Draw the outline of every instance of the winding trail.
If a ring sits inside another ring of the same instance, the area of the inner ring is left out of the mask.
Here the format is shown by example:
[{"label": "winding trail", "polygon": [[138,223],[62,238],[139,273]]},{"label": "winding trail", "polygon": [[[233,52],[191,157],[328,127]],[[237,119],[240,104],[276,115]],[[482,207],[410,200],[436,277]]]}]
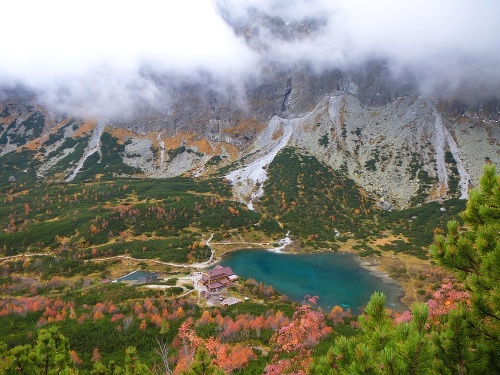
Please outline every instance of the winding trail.
[{"label": "winding trail", "polygon": [[166,262],[154,259],[136,258],[124,255],[118,255],[109,257],[89,259],[85,260],[84,262],[102,261],[118,259],[124,259],[128,260],[139,261],[150,262],[163,265],[186,268],[198,268],[202,269],[208,267],[212,263],[214,256],[214,250],[209,246],[210,242],[213,237],[213,233],[206,242],[207,246],[211,249],[211,255],[208,261],[188,264],[182,264],[171,262]]},{"label": "winding trail", "polygon": [[[212,233],[205,243],[210,248],[211,252],[210,258],[206,261],[188,264],[182,264],[171,262],[166,262],[154,259],[142,258],[136,258],[126,255],[118,255],[107,257],[88,259],[84,260],[84,262],[94,262],[121,259],[142,262],[149,262],[169,266],[184,268],[192,268],[203,269],[208,267],[214,263],[215,252],[210,244],[214,234]],[[275,248],[271,247],[273,243],[267,242],[223,242],[213,243],[221,246],[228,245],[257,246],[266,247],[267,250],[277,252],[282,252],[284,248],[292,243],[292,241],[289,237],[289,231],[284,238],[277,241],[280,246]],[[3,261],[12,259],[25,257],[46,256],[55,257],[55,255],[48,253],[33,253],[25,254],[24,253],[4,257],[0,257],[0,261]]]},{"label": "winding trail", "polygon": [[135,258],[130,256],[124,255],[117,255],[115,256],[101,258],[97,258],[84,260],[84,262],[90,262],[105,261],[110,260],[121,259],[144,262],[149,262],[158,264],[178,267],[187,268],[204,268],[200,266],[204,263],[182,264],[177,263],[160,261],[155,259],[141,258]]},{"label": "winding trail", "polygon": [[27,257],[42,256],[46,256],[55,257],[55,255],[48,253],[31,253],[27,254],[23,253],[24,254],[11,255],[13,256],[0,257],[0,261],[8,260],[18,258]]},{"label": "winding trail", "polygon": [[[91,262],[121,259],[125,259],[125,260],[150,262],[163,265],[184,268],[191,268],[204,269],[215,263],[215,252],[210,245],[213,235],[212,233],[206,243],[211,250],[211,256],[207,261],[188,264],[182,264],[171,262],[166,262],[154,259],[140,258],[136,258],[125,255],[119,255],[108,257],[88,259],[83,262]],[[281,246],[277,247],[272,247],[272,242],[223,242],[211,243],[221,246],[232,246],[236,245],[247,246],[255,246],[264,247],[266,250],[276,252],[283,252],[284,248],[292,243],[290,236],[288,231],[285,237],[276,242]]]},{"label": "winding trail", "polygon": [[[211,256],[207,261],[188,264],[182,264],[171,262],[166,262],[154,259],[142,258],[136,258],[125,255],[119,255],[108,257],[89,259],[83,261],[85,262],[91,262],[121,259],[136,261],[150,262],[163,265],[185,268],[191,268],[204,269],[214,263],[214,259],[215,253],[209,244],[214,235],[212,234],[205,244],[211,248]],[[271,247],[273,243],[267,242],[229,242],[225,243],[223,242],[213,243],[221,246],[228,245],[257,246],[266,247],[267,250],[277,252],[282,252],[285,247],[292,243],[292,241],[289,237],[289,231],[284,238],[277,241],[280,246],[275,248]]]}]

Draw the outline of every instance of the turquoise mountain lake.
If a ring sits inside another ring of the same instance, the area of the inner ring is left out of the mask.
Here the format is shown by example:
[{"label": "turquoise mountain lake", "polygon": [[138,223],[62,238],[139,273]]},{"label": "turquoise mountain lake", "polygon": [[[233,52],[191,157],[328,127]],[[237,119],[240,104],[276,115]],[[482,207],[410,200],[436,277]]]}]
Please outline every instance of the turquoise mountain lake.
[{"label": "turquoise mountain lake", "polygon": [[227,254],[222,259],[220,265],[231,267],[236,274],[245,278],[251,278],[268,285],[272,285],[276,291],[298,302],[302,301],[305,295],[314,295],[319,297],[318,305],[327,311],[336,305],[341,306],[345,309],[350,308],[353,313],[360,314],[372,294],[376,291],[384,292],[387,297],[387,306],[397,311],[403,311],[407,309],[405,305],[398,300],[403,296],[403,289],[395,283],[386,282],[363,267],[353,254],[336,253],[290,254],[276,253],[263,250],[241,250]]}]

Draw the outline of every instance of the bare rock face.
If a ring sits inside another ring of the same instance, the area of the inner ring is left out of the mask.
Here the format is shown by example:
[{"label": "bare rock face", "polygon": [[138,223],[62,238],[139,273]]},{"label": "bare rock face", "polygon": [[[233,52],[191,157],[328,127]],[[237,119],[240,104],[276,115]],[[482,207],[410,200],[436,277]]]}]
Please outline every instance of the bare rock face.
[{"label": "bare rock face", "polygon": [[[258,78],[239,87],[212,82],[210,77],[197,83],[185,81],[179,78],[154,76],[155,85],[170,98],[164,107],[153,112],[145,111],[126,121],[92,121],[74,118],[69,114],[54,114],[37,104],[36,97],[22,92],[0,102],[0,159],[28,149],[37,178],[78,178],[80,172],[89,168],[87,160],[98,157],[98,163],[92,166],[95,175],[100,174],[99,167],[118,176],[129,175],[151,178],[162,178],[181,175],[204,176],[217,173],[221,167],[230,166],[235,173],[224,174],[238,179],[235,197],[249,204],[255,195],[264,194],[262,172],[281,148],[291,146],[309,154],[335,169],[343,171],[363,188],[380,198],[380,205],[386,209],[406,207],[427,201],[467,196],[468,187],[474,186],[485,162],[500,163],[500,128],[498,121],[499,104],[496,98],[440,101],[420,96],[411,77],[395,80],[382,60],[372,62],[343,71],[336,69],[317,71],[305,65],[286,67],[272,61],[258,74]],[[276,20],[263,20],[283,38],[300,37],[300,33],[322,25],[285,25]],[[240,30],[258,48],[265,48],[251,29]],[[294,33],[288,33],[290,27],[297,29]]]},{"label": "bare rock face", "polygon": [[[471,178],[469,172],[477,165],[483,163],[487,154],[494,154],[497,161],[499,156],[497,150],[499,143],[498,132],[491,139],[491,146],[484,148],[482,153],[474,155],[467,151],[465,133],[458,134],[451,123],[442,116],[431,101],[415,96],[401,98],[384,108],[368,110],[362,107],[352,96],[340,95],[330,97],[320,104],[309,116],[315,121],[310,121],[293,133],[291,142],[293,146],[305,150],[336,169],[343,170],[362,187],[380,196],[383,202],[390,202],[400,208],[430,200],[444,199],[454,197],[466,197],[470,184],[476,182],[482,168],[475,169]],[[477,132],[481,128],[475,126]],[[482,130],[488,126],[481,126]]]},{"label": "bare rock face", "polygon": [[275,116],[250,149],[244,151],[244,162],[240,167],[226,176],[234,185],[236,198],[252,207],[253,198],[266,193],[262,186],[267,177],[266,170],[272,159],[284,146],[296,147],[300,152],[312,155],[327,165],[344,172],[365,190],[379,197],[379,206],[384,209],[402,208],[436,200],[441,200],[457,197],[466,198],[470,187],[476,185],[485,161],[500,162],[500,128],[498,124],[462,118],[460,122],[456,123],[446,118],[437,110],[436,103],[416,95],[400,98],[383,108],[371,109],[363,108],[355,97],[340,93],[322,99],[312,111],[300,117],[286,119]]}]

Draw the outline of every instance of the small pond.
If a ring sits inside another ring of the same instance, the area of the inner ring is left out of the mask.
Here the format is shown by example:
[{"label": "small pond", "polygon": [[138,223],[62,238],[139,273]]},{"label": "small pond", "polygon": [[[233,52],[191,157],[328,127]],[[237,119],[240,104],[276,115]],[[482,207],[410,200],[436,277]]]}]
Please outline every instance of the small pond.
[{"label": "small pond", "polygon": [[352,254],[327,252],[307,254],[288,254],[278,253],[262,250],[242,250],[232,252],[223,257],[220,264],[231,267],[236,274],[245,278],[252,278],[265,284],[272,285],[276,291],[298,302],[302,301],[305,295],[314,295],[319,297],[318,306],[328,310],[337,305],[350,309],[355,314],[360,314],[372,294],[376,291],[384,292],[387,297],[387,306],[397,311],[403,311],[408,308],[399,300],[404,294],[403,289],[397,284],[379,276],[362,267],[356,256]]}]

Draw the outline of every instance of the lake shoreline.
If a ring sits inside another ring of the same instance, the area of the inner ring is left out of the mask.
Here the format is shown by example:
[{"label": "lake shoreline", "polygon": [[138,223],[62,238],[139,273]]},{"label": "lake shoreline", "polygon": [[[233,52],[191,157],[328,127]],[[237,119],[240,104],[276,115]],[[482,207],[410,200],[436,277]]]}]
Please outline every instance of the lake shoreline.
[{"label": "lake shoreline", "polygon": [[384,283],[394,284],[402,288],[402,294],[398,297],[399,301],[409,309],[408,305],[404,300],[406,296],[406,291],[402,284],[396,280],[392,278],[386,273],[375,268],[379,265],[371,261],[363,260],[358,257],[358,259],[360,266],[368,270],[372,274],[377,277],[383,280]]},{"label": "lake shoreline", "polygon": [[[292,241],[282,250],[277,252],[276,247],[272,247],[272,243],[276,243],[279,241],[269,242],[243,242],[235,243],[230,241],[223,243],[211,243],[215,254],[211,263],[206,267],[211,267],[219,263],[224,255],[238,250],[247,249],[264,250],[275,253],[292,254],[307,254],[327,252],[336,253],[345,253],[355,255],[359,263],[360,267],[367,270],[379,278],[385,283],[392,284],[402,288],[402,293],[397,299],[408,308],[412,303],[418,300],[416,293],[417,289],[411,281],[402,281],[392,278],[387,271],[392,264],[402,259],[406,263],[410,259],[408,255],[402,254],[395,255],[383,252],[381,256],[360,257],[357,251],[351,247],[355,245],[351,241],[340,243],[341,247],[337,250],[333,250],[328,248],[320,249],[309,249],[299,248],[297,244]],[[425,261],[418,259],[411,259],[412,263],[427,264]]]},{"label": "lake shoreline", "polygon": [[[384,292],[387,297],[387,308],[399,313],[408,309],[407,305],[401,300],[405,292],[402,286],[386,274],[374,269],[371,262],[362,262],[355,254],[348,252],[335,252],[330,250],[306,252],[287,251],[283,252],[276,252],[265,248],[244,247],[223,252],[217,263],[232,267],[234,272],[244,278],[253,278],[268,285],[272,285],[279,293],[288,296],[291,300],[299,301],[307,294],[320,296],[320,304],[323,309],[330,309],[336,305],[349,307],[357,314],[361,314],[372,293],[378,290]],[[364,295],[363,300],[358,299]],[[298,276],[295,280],[293,275]]]}]

